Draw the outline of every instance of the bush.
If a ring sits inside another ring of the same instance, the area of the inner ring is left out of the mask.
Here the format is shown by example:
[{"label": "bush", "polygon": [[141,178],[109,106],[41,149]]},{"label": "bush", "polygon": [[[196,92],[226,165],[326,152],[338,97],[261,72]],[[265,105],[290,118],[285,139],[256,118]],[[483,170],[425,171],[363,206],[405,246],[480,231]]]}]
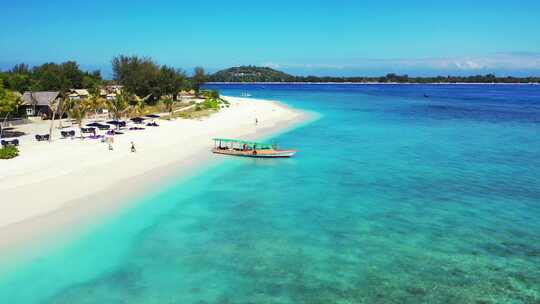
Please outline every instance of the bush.
[{"label": "bush", "polygon": [[218,100],[214,99],[207,99],[202,103],[202,107],[205,109],[218,109],[220,108],[220,104]]},{"label": "bush", "polygon": [[220,98],[220,94],[218,90],[205,90],[201,92],[201,95],[207,98],[219,99]]},{"label": "bush", "polygon": [[15,157],[18,156],[19,152],[16,146],[6,146],[0,149],[0,159],[10,159]]}]

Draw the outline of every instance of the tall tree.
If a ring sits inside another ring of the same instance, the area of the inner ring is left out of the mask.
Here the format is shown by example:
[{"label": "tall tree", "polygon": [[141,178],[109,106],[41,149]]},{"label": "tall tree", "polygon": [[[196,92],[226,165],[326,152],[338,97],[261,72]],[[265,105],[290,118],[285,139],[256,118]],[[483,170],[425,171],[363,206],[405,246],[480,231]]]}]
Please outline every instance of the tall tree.
[{"label": "tall tree", "polygon": [[185,84],[186,74],[181,70],[177,69],[164,65],[160,67],[159,82],[160,90],[161,95],[170,95],[174,101],[177,99],[177,95]]},{"label": "tall tree", "polygon": [[144,110],[147,100],[151,98],[153,94],[150,94],[146,96],[142,98],[141,98],[135,95],[134,97],[129,100],[129,114],[131,117],[135,117],[143,114]]},{"label": "tall tree", "polygon": [[163,100],[163,104],[164,104],[166,108],[169,113],[169,120],[173,119],[172,118],[173,112],[173,106],[174,102],[172,98],[167,98]]},{"label": "tall tree", "polygon": [[127,110],[129,106],[129,102],[130,98],[128,93],[124,90],[123,90],[118,94],[117,94],[115,98],[111,100],[108,100],[107,105],[107,106],[109,110],[113,115],[113,119],[118,120],[124,115]]},{"label": "tall tree", "polygon": [[68,112],[70,108],[73,104],[69,99],[67,96],[61,96],[61,98],[57,105],[56,111],[58,118],[59,116],[59,128],[62,129],[63,127],[62,120],[64,116],[64,114],[68,113]]},{"label": "tall tree", "polygon": [[199,96],[201,86],[206,82],[207,77],[203,68],[201,67],[196,67],[194,70],[194,74],[191,81],[192,81],[192,85],[194,90],[195,90],[196,95]]},{"label": "tall tree", "polygon": [[22,93],[29,90],[33,87],[32,79],[30,74],[16,73],[10,73],[6,75],[6,77],[7,87],[15,91]]},{"label": "tall tree", "polygon": [[21,64],[17,64],[8,72],[15,74],[21,74],[28,75],[32,72],[31,71],[28,65],[24,63],[19,63]]},{"label": "tall tree", "polygon": [[97,119],[98,112],[105,106],[105,100],[101,97],[100,92],[100,88],[98,87],[94,87],[89,89],[90,96],[89,97],[87,101],[89,108],[90,111],[94,112],[94,119]]},{"label": "tall tree", "polygon": [[70,117],[75,120],[78,126],[79,126],[79,130],[81,135],[81,139],[83,138],[82,133],[82,122],[86,116],[87,113],[89,109],[88,105],[83,101],[74,101],[73,105],[70,108],[68,112]]},{"label": "tall tree", "polygon": [[140,96],[147,96],[148,94],[159,95],[159,79],[160,70],[157,64],[149,58],[141,58],[137,56],[128,56],[120,55],[112,59],[113,78],[120,84],[130,93]]},{"label": "tall tree", "polygon": [[15,94],[9,90],[5,89],[2,83],[0,81],[0,113],[3,117],[2,125],[0,123],[0,139],[2,136],[4,127],[10,114],[17,110],[21,103],[21,99]]},{"label": "tall tree", "polygon": [[61,64],[61,69],[63,78],[67,81],[68,81],[70,85],[69,89],[76,88],[81,89],[79,88],[83,88],[82,83],[83,83],[84,73],[79,67],[79,65],[74,61],[68,61]]}]

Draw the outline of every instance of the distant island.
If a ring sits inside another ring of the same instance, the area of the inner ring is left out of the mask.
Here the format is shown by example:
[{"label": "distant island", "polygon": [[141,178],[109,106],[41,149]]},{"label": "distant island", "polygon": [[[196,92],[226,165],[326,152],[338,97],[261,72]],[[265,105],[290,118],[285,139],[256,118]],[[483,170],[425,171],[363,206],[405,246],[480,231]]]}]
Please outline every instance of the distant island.
[{"label": "distant island", "polygon": [[511,83],[540,83],[540,77],[516,77],[510,76],[502,77],[498,77],[492,74],[468,76],[447,76],[425,77],[410,77],[407,75],[399,75],[392,73],[379,77],[346,77],[314,76],[296,76],[267,67],[247,66],[240,66],[221,70],[208,76],[208,82],[221,83],[227,82],[232,83],[275,82],[280,83],[360,83],[416,83],[420,84],[435,83],[500,83],[504,84]]}]

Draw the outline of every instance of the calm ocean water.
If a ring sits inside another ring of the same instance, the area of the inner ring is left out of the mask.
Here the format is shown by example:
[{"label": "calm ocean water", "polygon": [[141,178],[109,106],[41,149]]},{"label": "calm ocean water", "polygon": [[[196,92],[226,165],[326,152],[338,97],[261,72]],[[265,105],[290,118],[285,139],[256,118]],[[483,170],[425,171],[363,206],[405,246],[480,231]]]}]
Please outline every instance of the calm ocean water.
[{"label": "calm ocean water", "polygon": [[433,85],[217,85],[224,95],[239,95],[248,91],[253,97],[280,100],[294,107],[319,112],[320,119],[273,138],[283,146],[300,149],[297,157],[285,160],[230,159],[187,181],[174,183],[148,195],[134,208],[84,233],[75,240],[44,251],[43,255],[0,275],[0,303],[401,303],[540,303],[540,86]]}]

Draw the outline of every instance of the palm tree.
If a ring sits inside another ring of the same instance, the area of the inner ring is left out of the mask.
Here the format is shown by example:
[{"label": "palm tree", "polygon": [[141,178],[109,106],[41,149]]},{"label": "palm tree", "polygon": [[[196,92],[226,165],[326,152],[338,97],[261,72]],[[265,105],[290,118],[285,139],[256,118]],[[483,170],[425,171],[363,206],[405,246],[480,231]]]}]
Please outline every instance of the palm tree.
[{"label": "palm tree", "polygon": [[52,131],[54,126],[55,119],[58,113],[60,124],[60,128],[62,128],[62,118],[64,114],[72,104],[68,97],[66,92],[62,92],[59,97],[52,102],[51,101],[50,107],[53,111],[49,130],[49,141],[52,141],[53,137]]},{"label": "palm tree", "polygon": [[71,118],[75,120],[78,126],[81,133],[81,139],[83,138],[82,133],[82,122],[90,108],[86,102],[82,102],[78,101],[73,103],[68,112]]},{"label": "palm tree", "polygon": [[51,102],[50,107],[52,110],[52,116],[50,121],[49,136],[49,142],[53,141],[52,140],[52,133],[54,125],[55,117],[57,112],[60,107],[61,101],[60,99],[55,99],[55,100]]},{"label": "palm tree", "polygon": [[103,108],[105,104],[104,99],[98,94],[100,93],[95,93],[91,95],[91,97],[86,101],[88,101],[88,105],[90,108],[90,110],[94,112],[94,119],[97,119],[98,111],[102,109]]},{"label": "palm tree", "polygon": [[131,117],[136,117],[134,116],[142,115],[144,112],[144,108],[146,104],[146,102],[151,96],[151,94],[150,94],[146,96],[142,98],[141,98],[135,95],[133,99],[130,100],[129,105],[129,112]]},{"label": "palm tree", "polygon": [[69,108],[73,105],[73,102],[67,97],[63,97],[59,102],[57,106],[57,112],[59,119],[59,128],[61,129],[63,128],[62,121],[62,117],[63,119],[65,113],[68,112]]},{"label": "palm tree", "polygon": [[107,101],[107,106],[109,110],[113,115],[114,120],[119,120],[124,113],[125,113],[128,108],[129,104],[129,95],[126,91],[121,91],[121,92],[117,94],[115,98],[112,99]]},{"label": "palm tree", "polygon": [[163,99],[163,104],[164,104],[166,108],[169,113],[169,120],[173,119],[172,118],[173,112],[173,105],[174,103],[172,98],[168,98],[164,100]]},{"label": "palm tree", "polygon": [[192,81],[192,85],[196,95],[198,97],[200,93],[200,89],[203,84],[205,83],[207,78],[204,69],[201,67],[196,67],[194,70],[194,74],[191,81]]}]

